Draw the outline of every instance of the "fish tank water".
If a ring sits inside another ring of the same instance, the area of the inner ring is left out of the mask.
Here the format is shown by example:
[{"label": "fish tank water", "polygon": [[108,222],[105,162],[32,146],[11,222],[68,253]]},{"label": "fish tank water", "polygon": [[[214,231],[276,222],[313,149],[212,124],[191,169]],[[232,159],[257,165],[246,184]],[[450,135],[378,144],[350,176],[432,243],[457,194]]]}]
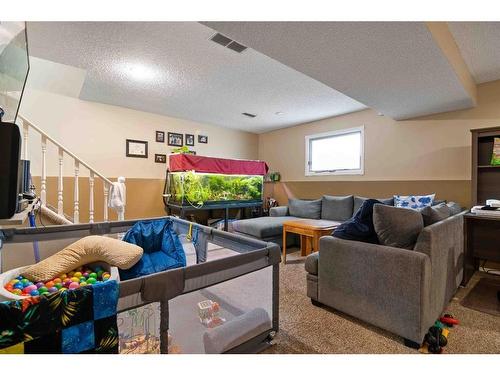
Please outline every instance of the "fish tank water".
[{"label": "fish tank water", "polygon": [[193,171],[185,172],[173,172],[169,174],[168,183],[168,194],[170,194],[169,201],[183,205],[200,206],[235,201],[252,201],[257,202],[262,201],[263,176],[243,175],[234,175],[210,173],[201,173]]},{"label": "fish tank water", "polygon": [[164,195],[170,204],[200,208],[204,206],[237,203],[261,203],[263,198],[263,178],[268,170],[267,164],[261,161],[251,160],[227,159],[185,154],[171,154],[168,158],[168,167]]}]

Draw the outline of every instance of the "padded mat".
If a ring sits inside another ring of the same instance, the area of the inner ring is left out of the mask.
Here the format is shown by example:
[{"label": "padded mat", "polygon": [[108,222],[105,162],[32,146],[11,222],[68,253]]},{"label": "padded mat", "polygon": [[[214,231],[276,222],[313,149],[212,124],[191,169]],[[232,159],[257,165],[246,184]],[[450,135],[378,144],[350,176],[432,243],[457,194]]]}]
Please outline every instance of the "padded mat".
[{"label": "padded mat", "polygon": [[494,278],[483,277],[479,281],[463,299],[460,303],[465,307],[500,317],[500,302],[498,299],[497,294],[500,290],[500,278]]}]

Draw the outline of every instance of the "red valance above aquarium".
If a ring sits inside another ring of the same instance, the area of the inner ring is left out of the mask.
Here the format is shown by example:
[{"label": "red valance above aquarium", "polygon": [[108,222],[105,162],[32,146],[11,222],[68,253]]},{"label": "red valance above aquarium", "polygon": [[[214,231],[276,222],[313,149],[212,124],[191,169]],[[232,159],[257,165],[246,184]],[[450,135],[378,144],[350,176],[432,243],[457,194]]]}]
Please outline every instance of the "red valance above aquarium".
[{"label": "red valance above aquarium", "polygon": [[268,167],[266,163],[262,161],[228,159],[200,156],[189,154],[169,154],[169,172],[193,171],[201,173],[212,173],[238,175],[265,175],[268,171]]}]

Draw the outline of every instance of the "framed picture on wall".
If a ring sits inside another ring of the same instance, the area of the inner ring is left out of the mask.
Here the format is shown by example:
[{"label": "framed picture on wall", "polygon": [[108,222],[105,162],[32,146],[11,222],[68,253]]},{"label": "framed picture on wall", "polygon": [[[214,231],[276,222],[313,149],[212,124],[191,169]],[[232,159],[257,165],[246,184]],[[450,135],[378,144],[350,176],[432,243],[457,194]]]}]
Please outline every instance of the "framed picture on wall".
[{"label": "framed picture on wall", "polygon": [[165,139],[165,132],[161,131],[156,131],[156,142],[164,143]]},{"label": "framed picture on wall", "polygon": [[139,140],[126,139],[126,156],[129,157],[148,158],[148,142]]},{"label": "framed picture on wall", "polygon": [[172,146],[181,147],[183,146],[183,134],[177,133],[168,132],[168,146]]},{"label": "framed picture on wall", "polygon": [[207,144],[208,142],[208,136],[204,135],[198,135],[198,143],[202,143]]},{"label": "framed picture on wall", "polygon": [[155,154],[155,163],[166,163],[166,154]]},{"label": "framed picture on wall", "polygon": [[186,146],[194,146],[195,140],[195,136],[192,134],[185,134],[185,142]]}]

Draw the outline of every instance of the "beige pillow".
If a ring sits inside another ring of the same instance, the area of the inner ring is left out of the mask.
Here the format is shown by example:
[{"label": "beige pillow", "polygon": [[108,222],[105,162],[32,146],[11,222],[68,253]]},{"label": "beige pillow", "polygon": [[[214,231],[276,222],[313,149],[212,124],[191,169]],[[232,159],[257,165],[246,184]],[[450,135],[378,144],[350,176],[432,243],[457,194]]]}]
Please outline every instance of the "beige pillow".
[{"label": "beige pillow", "polygon": [[129,269],[141,259],[143,253],[143,249],[136,245],[112,238],[100,236],[87,236],[73,243],[57,253],[45,259],[38,263],[27,268],[23,272],[23,276],[35,282],[49,280],[58,276],[61,274],[69,272],[76,268],[93,262],[102,261],[122,269]]}]

